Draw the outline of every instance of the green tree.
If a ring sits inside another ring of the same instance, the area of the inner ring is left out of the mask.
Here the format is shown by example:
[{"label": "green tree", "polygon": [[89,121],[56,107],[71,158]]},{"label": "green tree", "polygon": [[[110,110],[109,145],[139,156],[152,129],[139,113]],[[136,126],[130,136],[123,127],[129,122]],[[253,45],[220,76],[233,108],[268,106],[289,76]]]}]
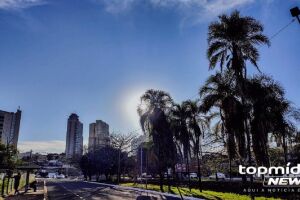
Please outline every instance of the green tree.
[{"label": "green tree", "polygon": [[201,153],[201,138],[204,137],[204,133],[207,132],[210,126],[210,118],[206,116],[201,116],[199,112],[198,101],[197,101],[188,100],[183,102],[184,108],[186,109],[188,130],[189,130],[192,143],[192,148],[194,156],[196,156],[197,160],[198,181],[198,185],[200,192],[202,192],[201,171],[200,157]]},{"label": "green tree", "polygon": [[183,159],[185,159],[186,165],[186,172],[188,176],[188,182],[189,188],[191,191],[190,182],[191,182],[190,177],[190,173],[189,160],[191,156],[191,141],[192,139],[191,134],[188,129],[188,125],[187,122],[188,118],[188,114],[187,107],[185,103],[180,104],[182,105],[176,104],[174,105],[170,116],[171,124],[171,128],[174,134],[175,139],[180,143],[178,151],[182,152],[184,153],[180,153],[183,155]]},{"label": "green tree", "polygon": [[226,135],[226,146],[228,155],[230,161],[238,155],[242,163],[243,163],[246,158],[246,150],[245,143],[244,126],[243,117],[242,106],[238,98],[234,83],[232,80],[231,74],[227,71],[222,74],[218,72],[216,75],[211,75],[207,80],[203,87],[201,88],[199,93],[202,100],[202,105],[201,103],[200,110],[205,113],[215,108],[219,110],[219,114],[221,121],[221,127],[222,135]]},{"label": "green tree", "polygon": [[258,164],[268,166],[270,165],[269,154],[269,149],[268,145],[269,135],[271,133],[276,137],[282,139],[282,145],[284,153],[285,161],[287,164],[287,139],[292,137],[296,132],[296,127],[294,121],[297,121],[298,111],[291,106],[288,100],[286,100],[285,95],[284,89],[276,82],[271,78],[264,75],[259,75],[261,76],[256,76],[250,79],[246,82],[246,95],[247,99],[251,104],[251,118],[250,120],[252,141],[253,145],[253,150]]},{"label": "green tree", "polygon": [[207,56],[209,60],[209,68],[211,69],[215,68],[217,63],[220,63],[221,73],[225,64],[228,70],[232,72],[235,82],[236,91],[241,100],[240,99],[241,108],[243,112],[244,130],[246,132],[240,132],[240,134],[245,134],[247,139],[247,151],[249,164],[251,165],[251,140],[248,116],[246,115],[248,106],[245,100],[245,80],[247,77],[247,71],[246,62],[249,61],[259,70],[257,63],[259,57],[259,53],[257,49],[257,45],[265,44],[270,45],[269,39],[263,34],[263,27],[260,22],[250,17],[240,15],[239,11],[235,11],[228,15],[223,15],[219,16],[219,20],[210,24],[208,35],[208,45]]},{"label": "green tree", "polygon": [[160,188],[163,192],[163,184],[164,174],[168,168],[174,168],[175,161],[176,157],[175,150],[175,146],[173,140],[173,136],[172,132],[170,128],[170,122],[168,121],[168,117],[171,109],[173,105],[173,101],[170,95],[164,91],[156,90],[151,90],[146,91],[141,97],[141,103],[138,108],[138,113],[140,117],[140,121],[142,129],[145,133],[150,135],[152,139],[153,143],[153,148],[154,152],[157,157],[158,161],[157,166],[158,164],[160,179]]},{"label": "green tree", "polygon": [[137,138],[136,134],[132,133],[128,133],[130,134],[112,134],[110,138],[111,138],[111,143],[113,148],[117,149],[118,153],[118,162],[117,179],[117,183],[119,184],[121,176],[121,161],[125,161],[123,159],[124,159],[128,158],[126,157],[124,155],[122,160],[121,158],[121,154],[125,152],[128,152],[131,146],[132,141]]}]

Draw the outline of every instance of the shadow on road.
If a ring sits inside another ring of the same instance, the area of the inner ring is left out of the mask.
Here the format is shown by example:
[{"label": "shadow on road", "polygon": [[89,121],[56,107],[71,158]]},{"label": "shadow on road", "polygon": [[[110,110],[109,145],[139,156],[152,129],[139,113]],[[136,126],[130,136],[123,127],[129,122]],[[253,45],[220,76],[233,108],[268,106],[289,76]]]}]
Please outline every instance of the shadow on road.
[{"label": "shadow on road", "polygon": [[144,195],[140,195],[142,196],[139,196],[135,199],[138,200],[157,200],[158,198]]}]

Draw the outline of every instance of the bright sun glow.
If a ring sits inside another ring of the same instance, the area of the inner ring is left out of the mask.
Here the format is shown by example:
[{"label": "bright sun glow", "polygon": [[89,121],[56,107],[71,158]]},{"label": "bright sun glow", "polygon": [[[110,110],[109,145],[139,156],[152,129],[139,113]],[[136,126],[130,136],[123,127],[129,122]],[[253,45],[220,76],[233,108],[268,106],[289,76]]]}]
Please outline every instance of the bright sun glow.
[{"label": "bright sun glow", "polygon": [[123,94],[123,101],[122,99],[123,105],[122,104],[123,115],[124,119],[134,127],[139,127],[139,117],[137,111],[138,106],[140,103],[140,98],[144,93],[146,90],[147,89],[143,89],[139,88],[141,89],[132,89]]}]

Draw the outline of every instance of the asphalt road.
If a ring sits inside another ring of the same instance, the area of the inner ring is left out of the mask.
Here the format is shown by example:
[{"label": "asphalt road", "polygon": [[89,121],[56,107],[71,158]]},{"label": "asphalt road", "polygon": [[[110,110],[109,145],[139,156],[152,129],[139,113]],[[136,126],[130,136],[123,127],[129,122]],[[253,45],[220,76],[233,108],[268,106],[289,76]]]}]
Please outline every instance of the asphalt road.
[{"label": "asphalt road", "polygon": [[180,200],[180,198],[161,196],[163,195],[152,194],[120,188],[110,186],[106,186],[95,183],[86,182],[82,181],[66,180],[48,179],[46,182],[49,200],[99,200],[97,199],[106,200],[160,200],[164,199],[169,200]]}]

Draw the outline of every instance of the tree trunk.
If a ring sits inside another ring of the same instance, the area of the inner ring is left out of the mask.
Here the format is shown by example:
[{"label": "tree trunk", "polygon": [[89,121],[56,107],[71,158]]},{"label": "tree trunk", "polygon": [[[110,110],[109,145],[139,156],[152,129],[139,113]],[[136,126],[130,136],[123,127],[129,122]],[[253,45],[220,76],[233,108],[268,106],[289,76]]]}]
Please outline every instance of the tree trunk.
[{"label": "tree trunk", "polygon": [[118,166],[117,179],[117,184],[121,183],[120,182],[120,163],[121,149],[119,149],[118,156]]},{"label": "tree trunk", "polygon": [[202,181],[201,178],[202,180],[201,173],[201,169],[200,162],[199,153],[197,153],[197,157],[198,171],[198,187],[200,192],[202,192]]},{"label": "tree trunk", "polygon": [[9,186],[10,178],[9,176],[7,180],[6,191],[7,196],[9,193]]},{"label": "tree trunk", "polygon": [[287,148],[285,134],[283,136],[282,142],[283,140],[283,146],[282,144],[284,153],[285,164],[287,164],[288,160],[287,155]]},{"label": "tree trunk", "polygon": [[230,156],[229,161],[229,171],[230,181],[232,181],[232,159]]},{"label": "tree trunk", "polygon": [[168,190],[169,194],[171,191],[170,182],[169,173],[168,172],[170,171],[167,171],[167,176]]},{"label": "tree trunk", "polygon": [[187,153],[186,164],[187,166],[186,167],[188,175],[188,186],[190,191],[191,191],[191,187],[190,176],[189,160],[189,157]]},{"label": "tree trunk", "polygon": [[161,171],[160,174],[160,188],[161,192],[164,192],[163,188],[163,184],[164,174],[163,175]]},{"label": "tree trunk", "polygon": [[5,187],[4,188],[5,184],[5,180],[6,176],[4,174],[2,182],[2,189],[1,187],[2,191],[1,189],[1,195],[3,196],[4,195]]}]

